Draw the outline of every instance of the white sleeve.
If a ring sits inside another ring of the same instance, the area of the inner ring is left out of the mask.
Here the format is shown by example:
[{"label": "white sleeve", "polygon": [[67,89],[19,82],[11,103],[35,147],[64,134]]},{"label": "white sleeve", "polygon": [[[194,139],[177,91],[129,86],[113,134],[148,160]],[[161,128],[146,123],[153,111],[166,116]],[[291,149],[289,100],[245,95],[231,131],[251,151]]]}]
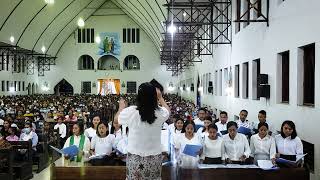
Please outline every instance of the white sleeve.
[{"label": "white sleeve", "polygon": [[298,155],[302,155],[303,153],[303,145],[301,139],[298,137],[295,138],[296,144],[296,154]]},{"label": "white sleeve", "polygon": [[63,148],[69,147],[69,145],[71,135],[66,141]]},{"label": "white sleeve", "polygon": [[[65,138],[66,137],[66,125],[64,124],[61,127],[62,128],[62,133],[61,136],[60,136],[61,138]],[[63,127],[63,128],[62,127]]]},{"label": "white sleeve", "polygon": [[157,112],[156,115],[157,119],[161,121],[162,122],[166,121],[169,117],[170,113],[165,107],[159,107],[159,109],[155,112]]},{"label": "white sleeve", "polygon": [[275,140],[272,136],[271,138],[271,142],[270,153],[269,151],[270,155],[270,159],[277,157],[276,156],[276,149]]},{"label": "white sleeve", "polygon": [[251,136],[250,141],[250,145],[251,155],[249,156],[254,157],[255,150],[254,141],[254,136]]},{"label": "white sleeve", "polygon": [[89,135],[88,130],[87,128],[84,132],[84,135],[89,138]]},{"label": "white sleeve", "polygon": [[251,153],[250,147],[247,139],[246,136],[243,135],[242,137],[244,138],[242,138],[245,145],[245,149],[244,154],[248,159]]},{"label": "white sleeve", "polygon": [[132,115],[132,108],[135,108],[131,106],[129,107],[128,107],[122,110],[119,115],[118,118],[118,123],[122,125],[126,125],[130,122],[128,122],[130,118]]}]

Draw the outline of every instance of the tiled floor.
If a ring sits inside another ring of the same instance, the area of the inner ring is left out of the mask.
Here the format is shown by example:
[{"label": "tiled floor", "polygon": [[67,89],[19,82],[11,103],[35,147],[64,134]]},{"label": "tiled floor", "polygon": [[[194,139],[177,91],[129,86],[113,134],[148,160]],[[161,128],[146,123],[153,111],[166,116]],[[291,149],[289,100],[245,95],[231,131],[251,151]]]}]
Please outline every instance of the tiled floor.
[{"label": "tiled floor", "polygon": [[[51,165],[39,173],[34,173],[34,178],[33,176],[32,180],[50,180],[50,169]],[[62,158],[58,159],[55,163],[58,167],[62,162]]]}]

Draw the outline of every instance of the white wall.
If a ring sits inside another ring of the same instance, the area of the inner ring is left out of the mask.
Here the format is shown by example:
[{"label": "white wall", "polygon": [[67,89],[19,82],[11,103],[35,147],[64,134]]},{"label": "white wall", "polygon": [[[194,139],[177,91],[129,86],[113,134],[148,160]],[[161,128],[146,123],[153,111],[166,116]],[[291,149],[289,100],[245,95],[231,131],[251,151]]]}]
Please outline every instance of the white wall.
[{"label": "white wall", "polygon": [[[231,66],[233,73],[233,86],[234,88],[235,65],[240,64],[240,98],[234,98],[233,93],[226,97],[223,92],[221,96],[204,94],[201,99],[203,104],[211,105],[219,110],[226,110],[229,114],[229,119],[234,120],[234,115],[238,115],[241,109],[247,109],[249,113],[247,118],[251,121],[257,121],[257,115],[259,110],[263,109],[267,111],[267,119],[280,129],[281,123],[285,120],[289,119],[294,121],[296,125],[299,137],[315,145],[315,174],[311,174],[311,179],[320,179],[320,145],[318,128],[320,113],[320,70],[319,66],[320,60],[320,38],[319,34],[320,30],[320,24],[318,23],[320,15],[318,8],[320,5],[320,1],[316,0],[310,0],[307,2],[299,0],[287,0],[283,2],[279,0],[270,1],[270,24],[268,28],[265,23],[252,23],[238,33],[232,35],[232,46],[228,45],[220,45],[214,52],[214,57],[203,57],[203,62],[196,64],[195,69],[191,69],[180,76],[180,81],[193,76],[195,80],[199,73],[200,75],[210,72],[214,75],[215,71]],[[315,79],[315,107],[298,106],[298,92],[297,87],[298,72],[298,47],[306,45],[314,42],[316,46]],[[285,104],[277,103],[276,98],[279,88],[277,84],[277,54],[290,49],[290,104]],[[269,101],[263,98],[259,100],[253,100],[252,85],[252,61],[260,57],[261,69],[261,74],[269,74],[269,83],[271,87],[271,96]],[[242,99],[242,63],[249,62],[249,99]],[[190,100],[190,94],[183,92],[182,95]],[[195,93],[191,95],[195,99]],[[215,91],[218,88],[214,87]]]},{"label": "white wall", "polygon": [[[97,69],[97,64],[100,57],[97,53],[98,51],[98,45],[94,43],[90,44],[86,43],[80,44],[77,43],[77,37],[76,33],[71,35],[66,42],[57,55],[56,65],[51,67],[51,71],[45,73],[45,77],[39,77],[39,82],[41,85],[46,81],[49,85],[49,91],[44,93],[54,93],[54,87],[58,82],[64,78],[73,86],[75,93],[81,93],[81,81],[88,81],[95,82],[99,79],[108,78],[113,78],[120,79],[121,83],[129,81],[136,81],[138,86],[142,83],[155,78],[165,86],[163,87],[167,87],[172,78],[170,72],[165,71],[165,66],[160,66],[160,59],[159,52],[144,31],[140,27],[140,43],[122,43],[122,28],[139,28],[137,24],[130,18],[126,15],[120,14],[121,15],[103,16],[91,16],[85,23],[85,28],[95,28],[95,37],[101,32],[118,32],[120,36],[121,49],[121,53],[119,58],[120,62],[120,68],[123,69],[123,62],[126,56],[131,55],[135,55],[140,61],[140,70],[122,70],[124,71],[116,70],[77,70],[79,57],[84,54],[87,54],[94,58],[95,65],[95,69]],[[91,88],[93,94],[97,94],[97,88]],[[122,88],[121,92],[125,93],[126,91]]]}]

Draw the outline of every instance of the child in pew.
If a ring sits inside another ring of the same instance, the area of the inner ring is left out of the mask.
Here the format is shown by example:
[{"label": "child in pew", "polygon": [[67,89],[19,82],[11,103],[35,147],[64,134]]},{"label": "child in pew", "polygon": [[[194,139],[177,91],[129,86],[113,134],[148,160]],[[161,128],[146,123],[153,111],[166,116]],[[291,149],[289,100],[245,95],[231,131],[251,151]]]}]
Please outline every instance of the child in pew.
[{"label": "child in pew", "polygon": [[89,161],[92,165],[114,165],[114,161],[112,155],[111,157],[112,150],[113,144],[114,146],[115,137],[113,134],[109,134],[108,124],[104,122],[100,122],[97,126],[96,136],[93,137],[91,141],[91,147],[90,154],[94,156],[99,156],[101,157],[94,158]]},{"label": "child in pew", "polygon": [[65,155],[66,160],[67,159],[69,159],[72,161],[76,161],[77,163],[87,161],[89,156],[90,146],[90,140],[83,134],[84,130],[83,124],[79,123],[77,123],[73,125],[73,130],[72,128],[73,135],[68,138],[65,143],[63,148],[69,147],[70,146],[75,145],[79,148],[79,152],[77,156],[75,157],[71,157],[67,155]]},{"label": "child in pew", "polygon": [[200,151],[196,157],[190,156],[183,153],[184,149],[187,144],[192,145],[201,145],[201,139],[196,135],[195,130],[195,123],[192,121],[189,120],[185,122],[182,130],[182,134],[179,137],[175,138],[174,146],[176,151],[176,157],[178,165],[183,168],[196,168],[199,162],[199,155],[202,153],[200,149]]},{"label": "child in pew", "polygon": [[15,134],[17,134],[17,132],[16,128],[12,127],[10,127],[8,131],[10,135],[6,137],[6,140],[9,141],[19,141],[19,137]]},{"label": "child in pew", "polygon": [[38,143],[38,137],[36,133],[32,131],[32,126],[30,122],[26,122],[25,125],[24,129],[23,129],[21,134],[20,137],[20,141],[27,141],[31,140],[32,142],[32,148],[35,153],[36,151],[36,147]]},{"label": "child in pew", "polygon": [[223,160],[222,158],[224,154],[224,145],[223,140],[222,138],[218,136],[218,129],[216,125],[214,124],[210,124],[208,127],[208,135],[204,136],[203,143],[203,153],[202,153],[200,162],[202,162],[205,164],[222,164]]},{"label": "child in pew", "polygon": [[[281,134],[276,135],[275,138],[276,145],[277,151],[276,157],[279,158],[288,159],[286,160],[296,161],[298,155],[303,155],[303,145],[301,140],[297,135],[297,134],[294,122],[289,120],[287,120],[282,123],[281,128]],[[303,166],[303,159],[295,165],[293,163],[293,167],[298,166]],[[291,167],[291,165],[289,164],[277,164],[281,167]]]},{"label": "child in pew", "polygon": [[208,127],[211,123],[212,125],[212,117],[210,116],[206,116],[203,121],[204,123],[204,127],[200,127],[197,132],[197,135],[202,139],[206,136],[210,135],[209,134],[208,131]]},{"label": "child in pew", "polygon": [[258,114],[258,122],[254,122],[253,125],[253,130],[255,134],[259,132],[258,128],[258,124],[261,123],[267,123],[268,125],[268,133],[269,135],[274,137],[276,135],[276,131],[275,133],[272,125],[270,121],[267,122],[266,117],[267,117],[266,115],[266,111],[264,110],[260,110]]},{"label": "child in pew", "polygon": [[251,154],[250,156],[254,158],[254,163],[257,164],[257,160],[270,160],[275,164],[276,149],[275,142],[274,138],[268,134],[268,124],[263,122],[262,122],[258,124],[258,134],[251,136],[250,143]]}]

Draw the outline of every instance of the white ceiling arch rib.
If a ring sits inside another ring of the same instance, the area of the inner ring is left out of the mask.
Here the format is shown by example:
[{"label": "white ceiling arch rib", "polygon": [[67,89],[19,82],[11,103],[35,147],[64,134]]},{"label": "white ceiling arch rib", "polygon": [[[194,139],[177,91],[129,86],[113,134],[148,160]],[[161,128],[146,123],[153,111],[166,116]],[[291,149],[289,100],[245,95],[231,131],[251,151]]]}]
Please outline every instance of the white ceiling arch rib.
[{"label": "white ceiling arch rib", "polygon": [[10,44],[9,39],[10,36],[14,36],[18,40],[14,43],[21,47],[36,51],[41,49],[44,44],[47,48],[47,53],[51,55],[57,54],[66,41],[77,28],[76,18],[80,16],[84,19],[90,18],[105,2],[109,1],[115,4],[133,20],[151,39],[159,51],[161,45],[162,33],[164,29],[161,22],[165,21],[165,14],[162,12],[166,9],[161,5],[166,3],[166,0],[110,0],[55,0],[55,4],[51,5],[47,5],[44,0],[1,0],[0,13],[0,41],[2,41]]}]

